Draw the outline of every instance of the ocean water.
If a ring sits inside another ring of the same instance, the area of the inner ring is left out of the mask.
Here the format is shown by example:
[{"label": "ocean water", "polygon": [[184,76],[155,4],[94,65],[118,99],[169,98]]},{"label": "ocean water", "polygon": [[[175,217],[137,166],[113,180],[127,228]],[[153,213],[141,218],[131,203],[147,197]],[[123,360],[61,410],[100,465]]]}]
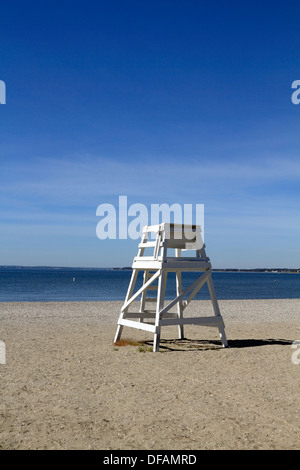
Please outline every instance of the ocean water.
[{"label": "ocean water", "polygon": [[[129,270],[84,269],[74,268],[8,268],[0,267],[0,302],[17,301],[86,301],[109,300],[124,300],[128,286],[131,274]],[[279,273],[233,272],[213,272],[212,276],[218,300],[219,299],[271,299],[300,298],[300,273]],[[175,297],[175,277],[174,273],[169,273],[166,292],[166,299],[171,299]],[[183,288],[191,283],[200,274],[194,273],[183,273]],[[206,283],[194,298],[196,299],[210,299]],[[141,272],[138,279],[137,288],[142,282]],[[149,296],[154,295],[154,291],[148,291]]]}]

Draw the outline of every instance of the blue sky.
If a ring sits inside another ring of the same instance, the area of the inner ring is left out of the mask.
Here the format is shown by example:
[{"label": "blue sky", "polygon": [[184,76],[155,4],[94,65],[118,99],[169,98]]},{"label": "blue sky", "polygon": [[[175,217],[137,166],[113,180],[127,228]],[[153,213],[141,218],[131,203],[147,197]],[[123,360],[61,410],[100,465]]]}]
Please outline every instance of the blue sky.
[{"label": "blue sky", "polygon": [[214,267],[226,268],[279,267],[300,268],[300,106],[292,103],[292,82],[300,79],[300,2],[176,1],[65,1],[13,1],[1,6],[0,53],[0,79],[6,83],[6,105],[0,105],[0,265],[30,265],[103,267],[129,265],[136,253],[137,240],[99,240],[96,235],[96,208],[103,203],[117,204],[119,195],[128,195],[128,205],[135,203],[205,204],[205,243]]}]

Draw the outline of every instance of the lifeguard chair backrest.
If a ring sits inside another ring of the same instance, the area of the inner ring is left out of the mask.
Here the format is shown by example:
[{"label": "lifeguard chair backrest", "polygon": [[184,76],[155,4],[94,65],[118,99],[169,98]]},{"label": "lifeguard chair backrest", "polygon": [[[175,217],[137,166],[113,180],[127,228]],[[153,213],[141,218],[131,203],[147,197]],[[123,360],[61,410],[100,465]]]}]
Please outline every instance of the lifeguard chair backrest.
[{"label": "lifeguard chair backrest", "polygon": [[201,233],[201,227],[196,225],[170,224],[165,223],[164,226],[165,235],[165,239],[167,239],[167,247],[170,248],[185,250],[198,250],[202,248],[203,244]]},{"label": "lifeguard chair backrest", "polygon": [[156,233],[157,240],[160,239],[160,243],[166,241],[166,248],[186,250],[200,250],[203,246],[203,241],[201,235],[201,227],[197,225],[177,224],[171,223],[162,223],[162,224],[144,227],[144,231],[148,232],[152,232]]}]

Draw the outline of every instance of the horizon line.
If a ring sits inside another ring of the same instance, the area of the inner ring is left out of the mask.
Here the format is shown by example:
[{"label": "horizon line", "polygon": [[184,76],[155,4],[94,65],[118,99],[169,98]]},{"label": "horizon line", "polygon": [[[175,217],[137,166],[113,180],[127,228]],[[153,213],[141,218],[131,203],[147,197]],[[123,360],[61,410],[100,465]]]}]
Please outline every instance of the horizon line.
[{"label": "horizon line", "polygon": [[[39,265],[0,265],[0,269],[3,268],[22,268],[39,269],[43,268],[52,269],[70,269],[95,270],[118,269],[122,270],[128,269],[132,269],[132,266],[119,266],[99,267],[95,267],[73,266],[61,266]],[[296,271],[300,272],[300,268],[278,267],[246,268],[242,267],[243,268],[234,267],[236,268],[210,268],[214,271],[221,271],[228,270],[226,271],[235,270],[243,271],[266,270],[275,271],[284,270],[289,270]]]}]

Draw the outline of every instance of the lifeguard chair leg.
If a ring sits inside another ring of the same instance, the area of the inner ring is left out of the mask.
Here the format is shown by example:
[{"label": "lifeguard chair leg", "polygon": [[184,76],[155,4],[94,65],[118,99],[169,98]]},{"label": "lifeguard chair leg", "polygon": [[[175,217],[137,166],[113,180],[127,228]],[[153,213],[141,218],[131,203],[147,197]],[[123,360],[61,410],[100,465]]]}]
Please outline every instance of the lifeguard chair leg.
[{"label": "lifeguard chair leg", "polygon": [[117,328],[114,340],[114,344],[115,343],[120,339],[122,333],[123,327],[122,325],[118,325]]},{"label": "lifeguard chair leg", "polygon": [[[127,302],[133,294],[133,292],[138,274],[138,269],[133,269],[131,277],[126,296],[124,304],[128,303]],[[114,344],[115,343],[120,339],[122,333],[123,327],[123,325],[118,324],[117,329],[114,340]],[[124,310],[122,306],[121,312],[119,318],[119,320],[123,318],[125,312],[126,313],[128,309],[128,307]]]},{"label": "lifeguard chair leg", "polygon": [[153,351],[154,352],[158,352],[159,350],[160,336],[160,329],[161,331],[160,322],[160,312],[163,308],[164,304],[165,280],[165,278],[166,274],[164,270],[161,270],[161,273],[158,279],[158,289],[157,298],[156,313],[155,324],[156,330],[154,334]]},{"label": "lifeguard chair leg", "polygon": [[[178,296],[181,294],[182,290],[182,279],[181,272],[176,272],[176,295]],[[182,318],[183,316],[183,311],[182,300],[179,300],[178,304],[177,302],[177,308],[178,318]],[[178,331],[179,339],[184,339],[184,329],[183,324],[179,325],[178,326]]]},{"label": "lifeguard chair leg", "polygon": [[[207,279],[207,283],[210,295],[212,302],[215,315],[221,317],[221,315],[216,295],[214,287],[211,276],[211,272]],[[228,347],[227,339],[226,337],[224,324],[223,324],[218,327],[219,331],[219,334],[223,347]]]}]

